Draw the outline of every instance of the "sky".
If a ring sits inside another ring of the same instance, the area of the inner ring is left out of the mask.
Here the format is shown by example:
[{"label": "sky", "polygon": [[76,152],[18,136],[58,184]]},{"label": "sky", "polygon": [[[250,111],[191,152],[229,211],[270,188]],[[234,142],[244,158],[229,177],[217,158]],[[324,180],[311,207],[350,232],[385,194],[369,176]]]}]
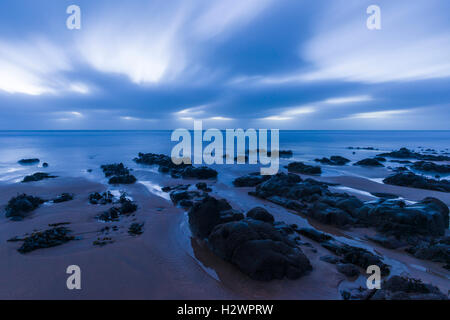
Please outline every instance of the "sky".
[{"label": "sky", "polygon": [[[99,0],[1,0],[0,8],[0,130],[148,130],[192,128],[194,120],[202,120],[205,128],[254,128],[306,130],[447,130],[450,122],[450,1],[444,0],[193,0],[131,0],[123,1]],[[366,8],[376,4],[381,10],[381,30],[368,30],[366,22],[369,16]],[[75,4],[81,8],[81,29],[68,29],[66,8]]]}]

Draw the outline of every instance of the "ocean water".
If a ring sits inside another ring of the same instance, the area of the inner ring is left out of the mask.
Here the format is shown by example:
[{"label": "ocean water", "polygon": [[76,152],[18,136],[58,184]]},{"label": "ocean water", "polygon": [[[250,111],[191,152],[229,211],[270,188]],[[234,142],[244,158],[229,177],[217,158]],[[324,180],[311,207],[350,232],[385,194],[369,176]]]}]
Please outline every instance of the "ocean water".
[{"label": "ocean water", "polygon": [[[131,160],[140,152],[164,153],[170,155],[172,149],[177,143],[170,140],[172,131],[0,131],[0,181],[7,182],[17,182],[27,174],[39,171],[50,172],[67,176],[78,176],[93,177],[86,169],[98,169],[101,164],[121,162],[132,168],[140,167]],[[282,160],[282,165],[297,160],[312,163],[315,158],[334,155],[340,155],[355,161],[368,157],[372,157],[379,153],[393,150],[405,147],[419,151],[427,149],[433,149],[440,153],[450,153],[450,131],[280,131],[280,150],[287,149],[294,151],[294,157],[288,160]],[[356,168],[350,165],[343,168],[329,168],[324,166],[324,175],[352,174],[373,178],[386,176],[386,169],[376,169]],[[230,178],[248,170],[257,171],[258,167],[246,165],[234,166],[214,166],[225,177]],[[41,158],[41,166],[43,162],[49,163],[50,167],[46,169],[33,167],[20,166],[17,161],[23,158]],[[349,147],[371,147],[378,150],[350,150]]]}]

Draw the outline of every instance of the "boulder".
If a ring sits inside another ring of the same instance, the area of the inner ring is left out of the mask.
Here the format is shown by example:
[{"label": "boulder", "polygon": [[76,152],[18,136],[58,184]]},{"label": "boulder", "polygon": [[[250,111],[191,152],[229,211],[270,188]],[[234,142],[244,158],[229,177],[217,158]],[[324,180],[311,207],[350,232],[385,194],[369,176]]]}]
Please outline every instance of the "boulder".
[{"label": "boulder", "polygon": [[375,159],[369,158],[358,161],[354,165],[359,166],[363,166],[380,167],[384,167],[384,165],[382,163]]},{"label": "boulder", "polygon": [[270,223],[274,223],[275,220],[272,214],[271,214],[265,209],[261,207],[256,207],[247,212],[247,217],[252,219]]},{"label": "boulder", "polygon": [[433,190],[444,192],[450,192],[450,182],[447,180],[436,180],[417,175],[411,172],[405,173],[398,173],[384,179],[383,182],[386,184],[415,188]]},{"label": "boulder", "polygon": [[400,150],[391,152],[389,153],[384,153],[377,156],[386,157],[388,157],[402,159],[416,159],[420,160],[437,161],[450,161],[450,157],[449,156],[439,155],[440,156],[426,154],[422,154],[414,152],[406,148],[401,148]]},{"label": "boulder", "polygon": [[292,162],[285,168],[287,168],[289,172],[310,175],[319,175],[323,172],[319,166],[313,166],[307,165],[302,162]]},{"label": "boulder", "polygon": [[208,237],[211,232],[216,225],[220,223],[220,204],[218,200],[212,197],[205,197],[202,201],[195,204],[189,211],[188,215],[190,228],[194,236],[202,239]]},{"label": "boulder", "polygon": [[411,167],[412,168],[419,171],[428,172],[432,172],[445,174],[449,174],[450,172],[450,165],[445,164],[441,165],[436,164],[432,162],[423,161],[419,161],[414,163]]},{"label": "boulder", "polygon": [[53,176],[47,173],[43,173],[39,172],[32,175],[27,176],[26,175],[22,181],[22,183],[34,182],[43,180],[57,178],[57,176]]},{"label": "boulder", "polygon": [[5,214],[7,218],[11,218],[13,220],[21,220],[29,213],[36,209],[45,202],[45,201],[37,197],[35,197],[24,194],[16,196],[10,199],[5,209]]},{"label": "boulder", "polygon": [[35,165],[40,163],[40,159],[36,158],[31,158],[33,159],[22,159],[17,162],[21,165]]},{"label": "boulder", "polygon": [[336,266],[338,272],[339,272],[347,276],[348,277],[354,277],[359,275],[360,273],[360,271],[358,267],[353,264],[345,263],[338,263]]},{"label": "boulder", "polygon": [[315,161],[327,165],[337,166],[341,166],[345,165],[350,162],[351,162],[350,160],[340,156],[331,156],[329,159],[324,157],[325,158],[320,159],[316,159]]}]

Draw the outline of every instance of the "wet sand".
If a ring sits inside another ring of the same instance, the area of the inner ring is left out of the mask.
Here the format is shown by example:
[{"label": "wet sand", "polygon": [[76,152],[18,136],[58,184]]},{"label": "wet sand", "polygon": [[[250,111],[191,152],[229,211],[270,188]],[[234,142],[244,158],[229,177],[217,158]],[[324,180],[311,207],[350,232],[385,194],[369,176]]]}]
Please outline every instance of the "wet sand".
[{"label": "wet sand", "polygon": [[[302,236],[303,241],[310,243],[317,252],[307,247],[301,247],[313,266],[312,272],[298,280],[279,280],[266,283],[252,280],[227,263],[215,256],[202,241],[191,238],[185,212],[173,206],[158,189],[163,186],[178,184],[195,184],[196,181],[172,180],[160,174],[145,172],[145,181],[151,181],[152,188],[140,183],[130,186],[120,187],[140,206],[134,216],[124,217],[118,222],[106,224],[96,221],[95,216],[110,207],[88,204],[88,195],[93,192],[103,192],[110,186],[80,178],[63,178],[27,184],[0,184],[0,209],[2,213],[7,200],[19,193],[25,193],[43,198],[53,198],[64,192],[75,193],[75,200],[59,204],[43,205],[23,221],[13,222],[6,219],[4,214],[0,214],[0,299],[340,299],[339,288],[349,280],[337,272],[335,266],[319,260],[320,256],[332,254],[318,244]],[[385,256],[387,263],[393,265],[393,274],[407,274],[439,286],[444,293],[450,289],[450,273],[439,264],[416,259],[399,250],[384,249],[364,239],[364,235],[373,231],[356,229],[345,231],[329,226],[325,226],[279,206],[251,197],[247,193],[251,188],[236,189],[220,181],[220,176],[219,181],[211,184],[213,188],[212,196],[227,198],[234,207],[245,211],[256,206],[265,206],[278,220],[303,226],[310,226],[334,234],[339,240],[371,249]],[[49,229],[48,224],[70,222],[68,226],[80,239],[57,247],[38,250],[22,256],[17,251],[20,243],[5,242],[10,238],[41,230]],[[322,180],[339,183],[351,188],[372,192],[387,192],[397,194],[409,200],[416,201],[428,196],[434,196],[449,204],[449,195],[430,191],[382,185],[367,179],[351,177],[327,177]],[[71,291],[66,288],[66,268],[70,265],[79,265],[82,271],[82,291]],[[127,231],[132,222],[145,223],[144,232],[141,236],[130,236]],[[103,247],[94,246],[93,241],[106,235],[115,241]],[[99,231],[107,225],[118,227],[118,231],[105,234]],[[136,175],[140,181],[143,174],[136,170]],[[355,194],[363,199],[365,195]]]}]

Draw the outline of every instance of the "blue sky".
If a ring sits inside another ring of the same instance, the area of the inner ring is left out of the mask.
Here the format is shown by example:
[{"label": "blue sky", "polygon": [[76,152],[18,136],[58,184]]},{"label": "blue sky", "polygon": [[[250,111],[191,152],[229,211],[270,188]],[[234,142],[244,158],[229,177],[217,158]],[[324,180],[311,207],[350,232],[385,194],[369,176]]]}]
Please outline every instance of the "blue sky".
[{"label": "blue sky", "polygon": [[[192,128],[194,119],[203,120],[205,127],[229,128],[330,129],[448,129],[450,114],[450,2],[445,0],[313,0],[170,0],[134,0],[122,1],[100,0],[1,0],[0,8],[0,130],[46,129],[161,129]],[[67,30],[66,25],[66,8],[73,3],[81,7],[82,30]],[[367,30],[367,7],[373,3],[381,8],[381,30]]]}]

